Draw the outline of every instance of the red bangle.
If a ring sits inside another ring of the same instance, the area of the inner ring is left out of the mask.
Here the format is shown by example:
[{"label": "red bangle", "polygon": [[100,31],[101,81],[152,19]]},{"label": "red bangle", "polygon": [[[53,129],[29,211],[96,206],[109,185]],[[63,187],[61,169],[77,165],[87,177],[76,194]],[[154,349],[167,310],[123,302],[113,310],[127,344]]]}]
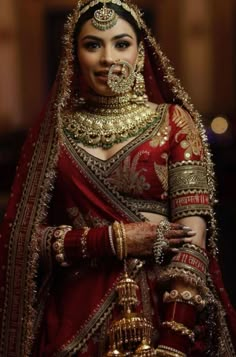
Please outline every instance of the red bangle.
[{"label": "red bangle", "polygon": [[183,302],[171,302],[173,303],[168,303],[165,307],[165,312],[164,321],[170,321],[174,320],[175,321],[183,324],[192,330],[195,325],[197,312],[196,314],[196,309],[194,306],[187,304]]},{"label": "red bangle", "polygon": [[75,229],[67,233],[64,240],[64,247],[65,253],[67,257],[70,262],[78,263],[78,259],[87,257],[88,258],[101,257],[108,256],[112,256],[114,255],[112,251],[109,239],[108,231],[108,227],[104,227],[92,228],[87,232],[86,236],[84,236],[85,232],[85,228],[79,229]]}]

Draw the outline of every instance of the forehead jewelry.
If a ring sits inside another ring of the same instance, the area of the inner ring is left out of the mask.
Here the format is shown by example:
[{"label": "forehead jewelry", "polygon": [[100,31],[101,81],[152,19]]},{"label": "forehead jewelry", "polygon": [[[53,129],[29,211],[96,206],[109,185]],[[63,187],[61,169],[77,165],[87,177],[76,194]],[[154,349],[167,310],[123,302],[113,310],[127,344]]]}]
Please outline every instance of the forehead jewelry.
[{"label": "forehead jewelry", "polygon": [[106,3],[110,1],[111,0],[103,0],[103,4],[102,8],[95,11],[94,14],[92,21],[93,26],[99,30],[104,31],[113,27],[116,25],[118,18],[118,16],[114,10],[107,7]]},{"label": "forehead jewelry", "polygon": [[108,75],[108,81],[107,83],[110,88],[114,93],[119,94],[126,93],[130,91],[134,83],[135,75],[134,70],[132,65],[126,61],[120,60],[118,60],[111,66]]}]

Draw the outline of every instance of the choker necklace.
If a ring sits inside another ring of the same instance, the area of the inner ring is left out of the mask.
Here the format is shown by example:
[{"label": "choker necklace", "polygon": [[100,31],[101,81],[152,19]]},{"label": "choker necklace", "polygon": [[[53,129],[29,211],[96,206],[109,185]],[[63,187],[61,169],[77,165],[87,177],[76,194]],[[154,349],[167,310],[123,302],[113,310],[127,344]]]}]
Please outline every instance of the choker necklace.
[{"label": "choker necklace", "polygon": [[157,121],[158,117],[156,110],[144,104],[132,103],[130,100],[131,96],[127,95],[126,96],[102,97],[97,96],[91,97],[75,111],[66,111],[63,116],[64,130],[65,134],[72,138],[77,143],[81,143],[86,146],[95,147],[101,147],[107,150],[115,144],[122,142],[130,138],[138,135],[145,131],[154,121]]}]

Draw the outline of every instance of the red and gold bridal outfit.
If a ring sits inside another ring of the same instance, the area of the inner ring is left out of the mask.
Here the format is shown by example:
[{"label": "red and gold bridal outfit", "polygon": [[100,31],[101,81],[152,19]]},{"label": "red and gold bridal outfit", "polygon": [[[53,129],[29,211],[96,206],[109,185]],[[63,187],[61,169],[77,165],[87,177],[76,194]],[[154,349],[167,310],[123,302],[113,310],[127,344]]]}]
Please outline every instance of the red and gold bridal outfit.
[{"label": "red and gold bridal outfit", "polygon": [[[108,160],[103,161],[89,154],[76,143],[69,133],[65,133],[64,144],[61,148],[58,163],[58,170],[53,201],[49,216],[52,221],[47,223],[56,226],[67,223],[75,229],[67,234],[65,240],[65,251],[67,259],[73,263],[72,268],[62,268],[56,273],[49,296],[46,300],[46,313],[43,318],[40,353],[35,355],[49,356],[56,355],[61,356],[73,353],[83,356],[102,356],[105,351],[105,335],[114,305],[114,290],[123,268],[111,252],[108,239],[104,241],[107,236],[107,226],[115,220],[130,222],[142,220],[141,212],[158,213],[172,220],[191,215],[199,215],[206,216],[210,215],[209,196],[206,178],[206,168],[202,160],[202,149],[200,137],[189,115],[177,106],[160,105],[157,110],[153,124],[143,133],[134,139]],[[155,334],[157,340],[159,332],[160,310],[158,276],[160,272],[158,267],[149,262],[137,276],[141,291],[140,299],[146,317],[153,320],[156,329]],[[88,239],[88,258],[82,259],[81,237],[85,226],[92,227]],[[50,228],[40,231],[44,236],[44,266],[50,265],[51,251],[47,252],[47,242],[50,235]],[[139,266],[138,261],[134,260],[131,264]]]},{"label": "red and gold bridal outfit", "polygon": [[[154,123],[106,162],[97,159],[74,145],[70,136],[63,132],[61,119],[64,109],[70,109],[76,96],[80,92],[79,71],[74,53],[74,31],[84,5],[91,1],[80,1],[67,22],[64,40],[64,50],[57,78],[46,110],[30,131],[22,152],[6,214],[0,230],[0,356],[6,357],[51,356],[81,355],[96,356],[98,347],[102,351],[104,333],[115,304],[114,288],[123,270],[122,266],[113,255],[107,239],[107,225],[116,220],[127,222],[137,222],[143,219],[141,212],[151,212],[158,213],[172,220],[189,215],[199,215],[209,217],[208,248],[210,267],[207,283],[215,303],[205,320],[216,324],[211,336],[207,335],[210,348],[209,355],[216,357],[224,349],[224,356],[231,357],[235,355],[232,345],[236,340],[236,318],[224,289],[216,258],[216,227],[213,209],[215,201],[214,190],[214,175],[206,137],[199,114],[194,110],[187,95],[175,77],[172,68],[144,23],[138,10],[130,1],[126,1],[139,22],[145,50],[144,74],[147,93],[150,101],[159,105]],[[140,298],[145,315],[152,317],[158,335],[162,301],[158,281],[160,268],[142,260],[131,259],[129,266],[131,274],[136,277],[141,289]],[[65,248],[67,256],[73,263],[72,267],[62,268],[57,265],[51,252],[50,239],[53,225],[73,225],[73,230],[66,235]],[[88,234],[88,248],[89,258],[83,258],[80,236],[85,225],[91,228]],[[198,351],[207,346],[204,332],[203,338],[195,344],[191,354],[197,356],[204,355]],[[179,104],[185,111],[177,106],[162,103]]]}]

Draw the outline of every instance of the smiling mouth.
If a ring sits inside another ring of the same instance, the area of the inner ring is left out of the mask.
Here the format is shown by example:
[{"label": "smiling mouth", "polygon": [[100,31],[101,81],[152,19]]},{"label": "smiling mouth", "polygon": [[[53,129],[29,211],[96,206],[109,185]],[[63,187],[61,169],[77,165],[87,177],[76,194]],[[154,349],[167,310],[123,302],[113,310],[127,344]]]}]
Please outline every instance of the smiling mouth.
[{"label": "smiling mouth", "polygon": [[110,72],[107,71],[98,71],[100,72],[95,72],[95,76],[98,77],[108,77],[108,73]]}]

